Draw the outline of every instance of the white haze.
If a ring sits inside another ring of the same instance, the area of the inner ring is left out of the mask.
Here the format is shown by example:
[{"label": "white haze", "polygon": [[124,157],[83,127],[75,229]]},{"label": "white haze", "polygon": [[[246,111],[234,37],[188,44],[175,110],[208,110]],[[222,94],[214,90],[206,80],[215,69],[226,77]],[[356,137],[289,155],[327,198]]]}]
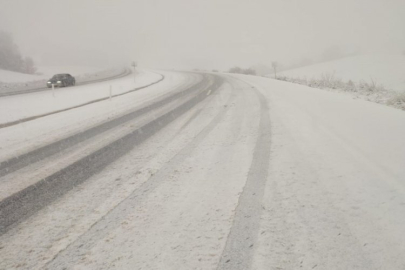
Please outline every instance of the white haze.
[{"label": "white haze", "polygon": [[49,0],[0,0],[0,30],[12,33],[23,54],[32,56],[42,65],[95,65],[104,66],[125,63],[135,60],[143,66],[190,69],[194,68],[213,69],[226,69],[235,65],[246,67],[259,63],[270,65],[275,60],[288,65],[306,58],[317,59],[327,48],[336,47],[347,53],[379,52],[400,53],[405,50],[405,0],[399,0],[254,0],[250,1],[232,0],[75,0],[62,1]]}]

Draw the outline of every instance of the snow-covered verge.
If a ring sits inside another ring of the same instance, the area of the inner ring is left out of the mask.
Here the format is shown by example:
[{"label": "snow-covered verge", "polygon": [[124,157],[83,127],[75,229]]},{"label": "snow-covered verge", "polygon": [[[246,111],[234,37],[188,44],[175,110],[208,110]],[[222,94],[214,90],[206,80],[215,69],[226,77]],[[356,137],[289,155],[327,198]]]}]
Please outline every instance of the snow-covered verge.
[{"label": "snow-covered verge", "polygon": [[62,88],[51,91],[44,91],[21,95],[0,97],[0,124],[12,122],[29,117],[36,116],[80,105],[99,99],[126,92],[132,89],[150,84],[159,80],[163,77],[159,74],[146,71],[140,71],[134,81],[134,76],[127,76],[123,78],[110,81],[72,87]]},{"label": "snow-covered verge", "polygon": [[270,135],[272,141],[268,180],[264,197],[259,240],[254,257],[253,269],[403,269],[405,265],[405,237],[403,226],[405,220],[405,112],[342,94],[260,77],[237,76],[250,83],[261,91],[269,104],[272,129]]},{"label": "snow-covered verge", "polygon": [[308,80],[305,78],[292,78],[285,76],[278,76],[277,79],[283,81],[305,85],[311,87],[332,91],[348,93],[357,98],[361,98],[365,100],[387,105],[393,107],[400,109],[405,110],[405,92],[398,92],[390,90],[385,89],[383,85],[378,85],[376,82],[372,81],[370,83],[364,82],[360,82],[356,83],[351,80],[344,82],[343,80],[335,78],[333,74],[323,74],[320,79],[314,79]]},{"label": "snow-covered verge", "polygon": [[355,56],[328,62],[321,63],[278,73],[277,79],[280,80],[304,85],[316,88],[334,91],[350,93],[354,97],[386,105],[400,109],[405,110],[405,75],[403,71],[405,68],[405,55],[363,55]]},{"label": "snow-covered verge", "polygon": [[304,79],[309,81],[313,79],[316,80],[322,79],[322,77],[326,75],[328,76],[332,75],[337,79],[345,81],[351,80],[355,83],[366,83],[371,84],[374,82],[379,85],[383,85],[385,89],[401,92],[405,92],[405,76],[404,72],[405,68],[405,55],[395,54],[365,54],[322,63],[312,65],[300,68],[289,70],[282,72],[278,75],[291,78]]},{"label": "snow-covered verge", "polygon": [[6,93],[15,91],[28,90],[33,89],[42,88],[46,87],[46,81],[50,78],[55,74],[64,73],[69,73],[75,77],[77,83],[81,83],[99,79],[102,79],[116,76],[123,73],[126,69],[121,67],[119,68],[115,68],[103,69],[87,67],[45,67],[40,69],[40,75],[33,75],[25,74],[3,70],[0,70],[0,93]]}]

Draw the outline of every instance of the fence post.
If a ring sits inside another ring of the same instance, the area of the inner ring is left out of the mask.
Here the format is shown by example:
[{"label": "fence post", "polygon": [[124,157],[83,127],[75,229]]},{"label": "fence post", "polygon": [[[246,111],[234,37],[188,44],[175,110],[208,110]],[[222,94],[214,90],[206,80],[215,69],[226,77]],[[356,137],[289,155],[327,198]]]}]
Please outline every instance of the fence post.
[{"label": "fence post", "polygon": [[134,70],[134,82],[136,82],[136,68],[137,64],[134,60],[132,63],[132,66]]}]

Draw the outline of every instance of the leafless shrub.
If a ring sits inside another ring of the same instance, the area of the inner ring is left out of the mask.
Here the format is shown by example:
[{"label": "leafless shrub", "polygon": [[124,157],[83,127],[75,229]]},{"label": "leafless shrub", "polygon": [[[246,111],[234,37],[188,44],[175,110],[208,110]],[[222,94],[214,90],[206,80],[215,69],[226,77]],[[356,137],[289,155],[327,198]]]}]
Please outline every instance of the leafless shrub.
[{"label": "leafless shrub", "polygon": [[387,101],[387,104],[401,109],[405,110],[405,92],[401,93],[398,93],[393,97]]},{"label": "leafless shrub", "polygon": [[279,76],[278,75],[277,80],[285,81],[289,81],[289,79],[285,76]]},{"label": "leafless shrub", "polygon": [[302,78],[295,78],[283,76],[278,76],[277,79],[280,80],[298,84],[302,84],[310,87],[324,89],[334,89],[340,91],[344,91],[348,92],[355,93],[357,97],[360,96],[367,100],[382,104],[384,104],[404,110],[405,110],[405,93],[398,94],[394,92],[387,90],[383,85],[379,84],[372,77],[370,82],[362,81],[356,83],[351,80],[345,82],[339,78],[335,78],[334,73],[323,73],[319,79],[313,78],[312,77],[309,81],[306,77]]},{"label": "leafless shrub", "polygon": [[351,92],[356,92],[357,90],[356,84],[351,80],[349,80],[345,85],[345,90]]},{"label": "leafless shrub", "polygon": [[334,77],[334,72],[330,73],[322,73],[321,76],[321,85],[326,88],[333,88],[334,83],[333,82],[335,78]]}]

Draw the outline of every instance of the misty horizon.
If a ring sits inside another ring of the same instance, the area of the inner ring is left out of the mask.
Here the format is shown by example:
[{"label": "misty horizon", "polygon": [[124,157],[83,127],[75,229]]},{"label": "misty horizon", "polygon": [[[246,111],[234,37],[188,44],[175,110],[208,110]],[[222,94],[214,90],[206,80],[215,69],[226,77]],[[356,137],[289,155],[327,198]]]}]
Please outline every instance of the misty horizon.
[{"label": "misty horizon", "polygon": [[402,53],[405,49],[405,33],[402,28],[405,23],[405,1],[395,1],[322,1],[316,0],[304,1],[188,1],[184,0],[162,1],[158,0],[150,1],[81,1],[77,0],[57,3],[49,0],[31,1],[16,0],[12,1],[0,0],[0,30],[11,33],[23,55],[33,57],[38,65],[74,65],[107,66],[129,63],[134,60],[141,66],[181,69],[211,69],[226,70],[234,66],[250,67],[259,64],[270,66],[273,60],[288,66],[321,61],[327,52],[333,50],[339,55],[369,53]]}]

